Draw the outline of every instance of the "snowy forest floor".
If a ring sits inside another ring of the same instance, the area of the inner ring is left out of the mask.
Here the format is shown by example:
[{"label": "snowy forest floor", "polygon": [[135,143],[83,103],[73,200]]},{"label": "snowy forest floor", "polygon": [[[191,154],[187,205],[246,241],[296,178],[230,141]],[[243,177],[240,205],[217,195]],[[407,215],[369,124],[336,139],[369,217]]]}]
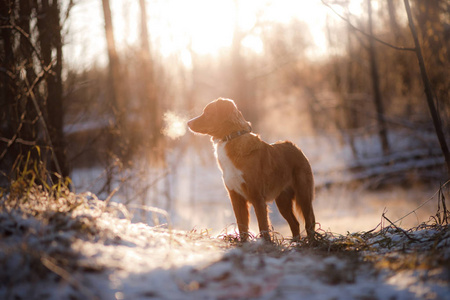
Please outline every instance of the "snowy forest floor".
[{"label": "snowy forest floor", "polygon": [[[170,224],[158,227],[151,227],[142,223],[132,223],[125,207],[109,200],[102,201],[89,193],[77,195],[64,189],[47,188],[15,182],[8,195],[1,195],[0,219],[0,299],[248,299],[252,298],[265,299],[450,299],[450,238],[449,213],[445,206],[445,198],[440,197],[439,209],[429,223],[408,229],[399,228],[383,216],[386,221],[373,230],[339,235],[319,230],[314,243],[309,244],[303,241],[295,243],[276,234],[274,244],[267,244],[256,238],[246,244],[239,244],[233,234],[210,235],[207,231],[179,231],[172,229]],[[156,213],[165,213],[156,209]]]}]

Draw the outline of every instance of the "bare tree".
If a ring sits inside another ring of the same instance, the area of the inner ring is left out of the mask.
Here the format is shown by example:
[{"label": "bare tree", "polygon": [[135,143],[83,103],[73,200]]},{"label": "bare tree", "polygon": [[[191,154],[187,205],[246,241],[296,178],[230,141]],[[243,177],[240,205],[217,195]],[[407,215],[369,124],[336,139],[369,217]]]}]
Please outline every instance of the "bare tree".
[{"label": "bare tree", "polygon": [[29,154],[33,148],[42,150],[33,152],[30,158],[33,163],[41,160],[45,162],[44,166],[54,174],[53,179],[67,176],[69,172],[66,161],[63,127],[62,92],[62,38],[60,20],[60,1],[31,0],[29,1],[0,1],[1,20],[0,27],[2,39],[0,46],[1,75],[0,90],[1,119],[0,154],[2,184],[14,179],[16,173],[20,168],[20,158]]},{"label": "bare tree", "polygon": [[[382,146],[383,153],[386,155],[390,152],[390,148],[387,133],[387,128],[386,123],[384,117],[385,112],[381,96],[377,56],[374,39],[369,38],[369,56],[370,60],[371,76],[373,91],[373,98],[377,114],[378,132]],[[367,0],[368,8],[368,25],[369,35],[373,36],[372,8],[371,0]]]},{"label": "bare tree", "polygon": [[415,53],[419,64],[422,80],[424,86],[427,102],[433,122],[437,137],[446,162],[448,174],[450,178],[450,154],[442,127],[442,125],[438,111],[436,109],[431,84],[427,72],[416,29],[413,19],[409,2],[408,0],[404,0],[404,3],[408,18],[409,27],[414,41],[415,47]]},{"label": "bare tree", "polygon": [[[160,153],[152,158],[160,161],[164,158],[161,152],[163,147],[161,145],[163,141],[161,134],[162,122],[160,105],[158,99],[158,92],[155,77],[154,62],[150,46],[148,26],[147,25],[147,9],[145,0],[139,0],[140,8],[140,14],[141,30],[140,34],[141,46],[141,54],[142,68],[138,70],[141,74],[142,81],[141,83],[142,87],[140,93],[142,107],[145,112],[143,117],[146,121],[144,127],[147,128],[142,128],[143,140],[147,140],[146,136],[150,137],[150,149],[155,153]],[[148,133],[148,128],[150,128],[150,133]]]},{"label": "bare tree", "polygon": [[112,107],[115,118],[117,128],[120,134],[126,125],[126,121],[124,116],[125,112],[124,105],[122,80],[121,79],[120,62],[116,47],[114,36],[114,30],[113,26],[111,9],[109,0],[102,0],[102,4],[105,24],[105,32],[109,62],[110,76],[110,96],[112,104]]},{"label": "bare tree", "polygon": [[[235,19],[232,43],[230,57],[231,60],[230,65],[230,72],[229,76],[230,86],[229,95],[224,95],[234,99],[238,104],[244,115],[255,124],[257,123],[258,113],[255,109],[254,102],[255,98],[254,81],[248,80],[248,72],[247,65],[248,63],[243,56],[242,51],[242,40],[246,37],[246,33],[241,30],[239,26],[239,18],[236,17]],[[234,0],[236,15],[239,11],[239,1]]]}]

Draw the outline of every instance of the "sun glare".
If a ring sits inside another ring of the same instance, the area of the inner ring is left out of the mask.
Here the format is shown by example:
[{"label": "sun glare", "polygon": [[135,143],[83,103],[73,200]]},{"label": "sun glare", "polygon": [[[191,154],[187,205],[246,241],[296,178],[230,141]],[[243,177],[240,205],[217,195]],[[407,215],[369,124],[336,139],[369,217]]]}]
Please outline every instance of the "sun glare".
[{"label": "sun glare", "polygon": [[[159,36],[160,52],[166,57],[187,48],[198,54],[215,54],[231,45],[236,23],[242,32],[249,32],[255,25],[259,17],[262,22],[288,22],[294,18],[301,20],[308,24],[314,40],[313,42],[322,50],[326,47],[325,37],[323,33],[326,8],[319,0],[311,1],[288,0],[268,1],[247,0],[235,2],[236,1],[202,0],[184,1],[180,0],[160,1],[158,9],[160,15],[165,18],[165,25],[158,24],[157,28],[153,27],[152,34]],[[263,49],[262,39],[256,34],[252,33],[244,38],[242,42],[243,47],[255,53],[261,53]]]},{"label": "sun glare", "polygon": [[[264,48],[259,30],[252,30],[259,21],[266,26],[272,22],[288,23],[295,18],[306,23],[311,34],[311,44],[315,46],[310,56],[319,56],[327,52],[327,41],[324,32],[326,17],[331,11],[319,0],[201,0],[157,0],[147,2],[147,21],[152,49],[160,53],[163,57],[178,56],[185,65],[189,66],[191,60],[190,56],[192,52],[201,55],[218,55],[231,46],[235,29],[237,24],[241,32],[248,33],[242,41],[243,48],[257,54],[261,53]],[[107,62],[105,47],[101,5],[85,0],[75,6],[71,19],[72,33],[69,39],[70,44],[65,47],[71,57],[75,60],[80,57],[91,62]],[[132,0],[110,0],[113,16],[113,21],[116,44],[119,51],[126,51],[130,46],[139,45],[139,9],[138,1]],[[351,0],[349,10],[354,14],[360,12],[361,6],[361,0]],[[94,34],[85,34],[89,31]]]},{"label": "sun glare", "polygon": [[161,47],[161,51],[162,55],[166,56],[179,51],[184,48],[188,48],[198,54],[211,54],[216,52],[222,48],[227,47],[231,44],[233,32],[232,30],[234,21],[234,7],[232,1],[219,1],[197,0],[191,1],[171,0],[159,2],[159,11],[164,18],[164,23],[153,29],[151,33],[157,36]]}]

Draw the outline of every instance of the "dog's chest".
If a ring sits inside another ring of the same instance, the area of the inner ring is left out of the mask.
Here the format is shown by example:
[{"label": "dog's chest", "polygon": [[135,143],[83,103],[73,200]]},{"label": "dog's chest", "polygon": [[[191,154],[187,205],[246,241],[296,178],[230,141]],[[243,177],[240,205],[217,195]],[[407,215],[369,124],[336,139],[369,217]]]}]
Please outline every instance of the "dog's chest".
[{"label": "dog's chest", "polygon": [[219,143],[215,143],[214,146],[215,150],[215,154],[219,164],[219,166],[222,171],[223,179],[224,183],[229,190],[233,190],[238,193],[244,196],[242,188],[242,184],[245,182],[243,176],[243,172],[236,167],[228,155],[226,151],[226,146],[227,142],[223,142]]}]

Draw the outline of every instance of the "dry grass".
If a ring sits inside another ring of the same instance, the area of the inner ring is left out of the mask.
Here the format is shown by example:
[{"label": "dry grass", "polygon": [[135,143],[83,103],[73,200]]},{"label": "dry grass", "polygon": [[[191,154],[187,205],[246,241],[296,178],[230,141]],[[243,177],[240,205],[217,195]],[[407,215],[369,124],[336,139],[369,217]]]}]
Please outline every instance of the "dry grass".
[{"label": "dry grass", "polygon": [[[119,223],[119,216],[126,219],[130,217],[126,209],[121,205],[108,200],[102,201],[91,193],[77,194],[70,191],[66,182],[61,181],[54,185],[42,184],[43,180],[39,179],[34,169],[27,169],[13,182],[9,191],[0,191],[0,266],[0,287],[9,287],[48,280],[57,282],[63,280],[71,285],[73,298],[96,298],[74,274],[100,272],[110,268],[106,265],[82,263],[81,254],[71,246],[78,239],[109,244],[119,243],[123,234],[105,225],[105,220],[110,223]],[[212,237],[208,231],[177,232],[171,229],[154,228],[155,231],[164,230],[170,234],[170,243],[182,249],[187,243],[199,245],[199,250],[203,247],[238,248],[247,253],[265,256],[280,257],[296,252],[325,257],[332,255],[344,258],[349,263],[343,274],[352,274],[348,268],[355,269],[365,262],[377,269],[394,271],[403,270],[450,268],[450,213],[446,208],[444,193],[439,192],[437,213],[427,223],[407,230],[400,228],[384,216],[388,227],[381,224],[372,230],[341,235],[323,231],[318,231],[313,242],[302,239],[298,241],[292,241],[275,232],[273,243],[265,243],[256,236],[251,237],[251,241],[247,243],[240,243],[235,233],[229,233],[227,228],[219,237]],[[345,277],[329,277],[330,282],[352,280]]]},{"label": "dry grass", "polygon": [[[73,297],[77,298],[84,297],[93,298],[89,291],[83,288],[79,281],[72,275],[75,271],[84,272],[91,272],[104,270],[103,266],[87,266],[79,263],[80,255],[72,246],[76,239],[114,243],[117,237],[113,232],[99,226],[98,219],[104,212],[116,213],[102,201],[90,193],[76,194],[70,191],[68,187],[70,181],[61,179],[55,184],[48,184],[48,174],[40,172],[38,164],[31,164],[27,161],[23,169],[12,183],[9,189],[0,191],[0,257],[0,287],[6,287],[6,291],[15,286],[29,283],[37,289],[37,283],[47,280],[58,282],[65,279],[74,289]],[[27,292],[33,294],[33,289]],[[6,299],[11,295],[6,294]]]},{"label": "dry grass", "polygon": [[450,268],[450,212],[446,206],[443,186],[437,193],[437,210],[435,215],[430,217],[429,221],[413,228],[403,229],[396,225],[383,214],[381,218],[385,221],[370,231],[349,233],[344,235],[318,230],[315,235],[315,239],[312,243],[306,239],[295,241],[285,238],[279,233],[273,232],[273,244],[257,242],[259,236],[253,236],[250,243],[240,243],[236,234],[223,234],[218,237],[233,247],[240,247],[245,251],[256,253],[264,253],[277,256],[290,251],[298,251],[325,256],[332,255],[337,255],[341,257],[348,257],[352,262],[355,258],[361,262],[372,263],[377,269],[406,270],[425,269],[429,270],[443,267]]}]

